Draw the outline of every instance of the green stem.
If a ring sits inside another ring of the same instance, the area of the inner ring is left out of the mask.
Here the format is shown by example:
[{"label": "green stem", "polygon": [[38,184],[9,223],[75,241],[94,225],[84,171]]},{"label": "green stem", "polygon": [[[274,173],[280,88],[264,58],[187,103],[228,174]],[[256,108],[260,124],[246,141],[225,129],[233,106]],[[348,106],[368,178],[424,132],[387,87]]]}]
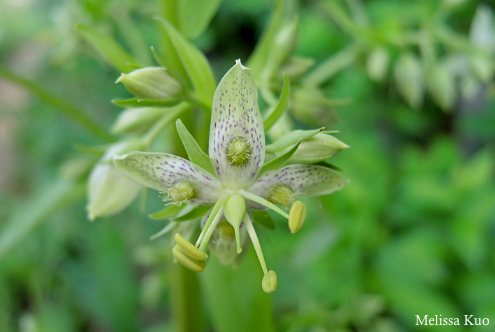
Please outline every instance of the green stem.
[{"label": "green stem", "polygon": [[190,106],[184,103],[178,105],[167,110],[163,116],[152,126],[144,136],[143,139],[145,146],[149,147],[155,139],[160,132],[168,125],[169,125],[171,121],[175,121],[182,112],[186,111]]},{"label": "green stem", "polygon": [[286,218],[289,219],[289,215],[284,211],[274,204],[261,197],[246,191],[242,189],[240,189],[238,193],[240,195],[244,197],[245,198],[260,204],[269,208]]},{"label": "green stem", "polygon": [[246,226],[247,231],[250,237],[254,247],[264,274],[265,276],[268,272],[266,264],[261,248],[259,241],[254,228],[251,220],[248,214],[246,212],[246,214],[243,221]]},{"label": "green stem", "polygon": [[362,48],[358,43],[349,46],[333,55],[313,70],[303,79],[302,84],[315,87],[325,82],[331,78],[334,74],[352,64],[356,59],[358,55]]},{"label": "green stem", "polygon": [[[223,207],[222,205],[220,209],[209,226],[206,232],[199,248],[200,250],[204,251],[214,230],[218,224],[218,223],[222,216],[223,211]],[[206,224],[205,226],[204,230],[206,228]]]},{"label": "green stem", "polygon": [[15,74],[0,66],[0,76],[10,81],[23,87],[40,98],[48,104],[52,106],[57,110],[76,121],[80,125],[101,139],[106,142],[111,142],[115,141],[115,138],[96,122],[85,114],[83,111],[75,107],[68,102],[64,100],[32,82],[29,81]]},{"label": "green stem", "polygon": [[190,103],[191,105],[202,109],[208,113],[211,113],[212,106],[204,103],[195,97],[192,93],[189,93],[184,95],[184,100]]},{"label": "green stem", "polygon": [[207,220],[195,245],[196,246],[200,245],[209,227],[218,213],[218,212],[223,206],[223,205],[231,193],[229,192],[224,192],[220,197],[214,206]]}]

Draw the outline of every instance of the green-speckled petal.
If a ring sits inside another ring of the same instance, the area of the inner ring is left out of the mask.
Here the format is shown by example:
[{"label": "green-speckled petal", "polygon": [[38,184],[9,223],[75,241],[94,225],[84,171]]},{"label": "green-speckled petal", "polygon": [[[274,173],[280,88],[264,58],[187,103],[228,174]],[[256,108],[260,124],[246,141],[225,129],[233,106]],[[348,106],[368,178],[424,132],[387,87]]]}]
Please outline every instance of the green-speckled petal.
[{"label": "green-speckled petal", "polygon": [[[226,188],[242,188],[251,185],[259,173],[264,162],[265,146],[265,141],[262,117],[260,113],[257,99],[258,93],[252,74],[252,70],[245,67],[237,59],[236,63],[222,79],[214,94],[209,142],[209,153],[215,173]],[[239,165],[229,163],[226,152],[229,143],[234,139],[239,137],[244,138],[251,146],[250,156],[245,164]]]},{"label": "green-speckled petal", "polygon": [[166,193],[173,184],[180,180],[185,180],[193,184],[195,196],[186,202],[192,205],[200,205],[214,203],[218,200],[221,192],[221,184],[215,177],[198,166],[182,158],[170,154],[160,153],[133,152],[126,155],[114,157],[114,162],[115,166],[122,170],[127,175],[138,182],[149,187]]},{"label": "green-speckled petal", "polygon": [[309,197],[329,194],[335,191],[342,189],[349,181],[336,172],[324,167],[312,165],[290,165],[275,171],[268,172],[261,175],[257,180],[247,191],[268,199],[273,189],[278,185],[288,185],[298,197]]}]

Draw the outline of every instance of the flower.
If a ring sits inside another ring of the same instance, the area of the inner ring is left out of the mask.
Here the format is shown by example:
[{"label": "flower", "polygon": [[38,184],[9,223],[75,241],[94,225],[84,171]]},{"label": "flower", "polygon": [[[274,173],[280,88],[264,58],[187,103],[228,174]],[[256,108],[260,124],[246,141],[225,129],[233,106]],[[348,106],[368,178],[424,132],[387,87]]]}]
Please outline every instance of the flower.
[{"label": "flower", "polygon": [[[235,66],[230,69],[220,82],[214,94],[209,142],[209,157],[212,167],[210,172],[187,160],[170,154],[135,152],[113,158],[115,165],[136,181],[167,194],[168,199],[178,205],[185,203],[195,206],[214,204],[198,239],[195,244],[190,243],[179,234],[175,236],[177,244],[172,251],[179,262],[192,270],[200,272],[205,268],[207,256],[205,252],[208,242],[223,216],[233,228],[237,247],[237,253],[241,252],[240,228],[246,229],[255,249],[264,273],[262,284],[264,291],[270,293],[277,288],[277,277],[275,272],[267,269],[261,248],[248,209],[271,209],[288,219],[290,228],[293,234],[300,229],[306,216],[306,206],[296,198],[329,194],[340,189],[349,181],[327,167],[312,165],[291,165],[275,170],[263,172],[265,153],[265,138],[262,119],[257,100],[258,92],[252,76],[252,70],[245,67],[237,60]],[[291,208],[289,215],[275,204]]]}]

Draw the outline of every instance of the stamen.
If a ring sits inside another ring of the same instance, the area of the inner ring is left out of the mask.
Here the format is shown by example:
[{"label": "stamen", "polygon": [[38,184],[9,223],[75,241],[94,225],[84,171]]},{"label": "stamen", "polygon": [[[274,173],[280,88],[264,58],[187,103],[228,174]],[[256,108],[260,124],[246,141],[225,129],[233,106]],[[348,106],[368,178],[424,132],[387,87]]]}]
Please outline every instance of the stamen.
[{"label": "stamen", "polygon": [[[205,235],[199,247],[199,250],[205,250],[206,247],[214,230],[218,224],[222,216],[223,210],[223,206],[222,206],[214,218]],[[205,227],[206,229],[206,224]]]},{"label": "stamen", "polygon": [[180,248],[182,252],[183,252],[192,258],[199,261],[203,261],[207,259],[208,255],[204,252],[200,250],[191,243],[185,239],[178,233],[176,233],[175,238],[177,244]]},{"label": "stamen", "polygon": [[291,233],[297,233],[302,227],[305,221],[307,214],[307,209],[305,205],[300,201],[296,201],[293,205],[290,211],[288,223]]},{"label": "stamen", "polygon": [[268,273],[267,267],[265,261],[261,248],[258,238],[255,231],[251,220],[248,214],[246,214],[243,220],[254,247],[259,260],[263,271],[265,275]]},{"label": "stamen", "polygon": [[236,137],[227,145],[226,154],[228,160],[231,165],[237,166],[241,166],[246,164],[249,160],[251,155],[252,149],[251,145],[248,140],[243,137]]},{"label": "stamen", "polygon": [[202,241],[209,227],[216,216],[221,207],[222,207],[229,196],[230,192],[226,191],[218,200],[214,206],[202,230],[200,235],[197,240],[195,244],[196,247],[198,247]]},{"label": "stamen", "polygon": [[284,211],[278,207],[274,204],[261,197],[246,191],[242,189],[238,190],[238,194],[250,200],[260,204],[269,208],[278,213],[287,219],[289,219],[289,215]]},{"label": "stamen", "polygon": [[262,281],[262,288],[266,293],[270,293],[276,290],[278,285],[278,281],[276,273],[272,270],[268,271],[258,238],[255,231],[251,220],[247,212],[243,220],[254,247],[264,274]]},{"label": "stamen", "polygon": [[189,269],[195,272],[202,272],[204,269],[206,265],[205,261],[199,261],[192,258],[187,255],[181,251],[179,247],[176,245],[173,249],[173,254],[176,259],[184,266]]}]

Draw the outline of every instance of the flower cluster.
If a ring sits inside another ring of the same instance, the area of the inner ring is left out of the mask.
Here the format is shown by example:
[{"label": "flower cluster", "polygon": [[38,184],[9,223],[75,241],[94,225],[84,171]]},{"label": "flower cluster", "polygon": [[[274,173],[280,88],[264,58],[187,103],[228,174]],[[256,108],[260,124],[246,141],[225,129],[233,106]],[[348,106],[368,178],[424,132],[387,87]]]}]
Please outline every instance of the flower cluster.
[{"label": "flower cluster", "polygon": [[[246,231],[254,246],[264,274],[262,285],[264,291],[270,293],[277,289],[277,276],[274,271],[268,270],[253,223],[253,210],[263,210],[270,209],[287,218],[290,230],[294,233],[300,230],[306,217],[306,206],[297,198],[325,195],[341,189],[348,181],[330,168],[316,165],[293,164],[283,167],[284,163],[292,156],[299,146],[265,164],[265,137],[262,119],[258,104],[258,91],[250,70],[237,61],[222,79],[215,92],[213,101],[209,142],[209,150],[208,167],[202,167],[192,162],[170,154],[160,153],[133,152],[114,158],[114,164],[131,178],[144,185],[158,190],[166,195],[169,200],[178,205],[184,203],[196,207],[214,204],[204,219],[201,233],[194,244],[188,241],[179,234],[175,235],[176,245],[173,250],[174,256],[180,263],[194,271],[201,272],[205,267],[208,256],[205,251],[210,240],[222,242],[223,248],[229,248],[228,239],[232,238],[235,243],[234,247],[237,253],[241,253],[243,243],[242,239]],[[289,214],[277,204],[289,209]]]}]

